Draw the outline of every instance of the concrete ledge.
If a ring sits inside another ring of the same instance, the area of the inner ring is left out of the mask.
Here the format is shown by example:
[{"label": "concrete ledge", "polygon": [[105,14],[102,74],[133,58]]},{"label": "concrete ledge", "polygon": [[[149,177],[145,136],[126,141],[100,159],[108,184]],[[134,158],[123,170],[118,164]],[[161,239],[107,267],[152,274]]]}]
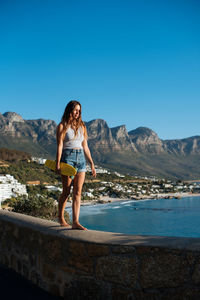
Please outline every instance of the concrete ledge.
[{"label": "concrete ledge", "polygon": [[121,233],[112,233],[88,230],[89,231],[70,230],[62,227],[57,223],[21,214],[0,210],[0,230],[1,234],[0,255],[0,263],[12,269],[45,290],[55,295],[70,299],[179,299],[198,299],[200,295],[200,238],[191,238],[125,235]]}]

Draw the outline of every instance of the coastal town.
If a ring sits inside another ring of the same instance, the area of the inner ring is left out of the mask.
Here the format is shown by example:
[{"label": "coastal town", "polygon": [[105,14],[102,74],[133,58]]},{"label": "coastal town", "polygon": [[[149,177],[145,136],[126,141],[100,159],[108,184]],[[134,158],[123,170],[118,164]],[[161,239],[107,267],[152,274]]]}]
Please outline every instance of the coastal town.
[{"label": "coastal town", "polygon": [[[95,179],[88,175],[85,182],[82,195],[82,201],[86,203],[96,202],[101,203],[118,199],[133,199],[137,200],[146,199],[169,198],[180,198],[184,196],[189,196],[197,194],[200,194],[200,183],[198,182],[183,181],[179,180],[175,181],[162,178],[157,178],[153,176],[139,176],[136,174],[132,176],[103,168],[99,166],[96,166],[97,176]],[[27,181],[26,184],[22,184],[11,175],[9,174],[0,174],[0,202],[3,203],[6,199],[13,198],[20,196],[24,196],[28,197],[27,187],[31,185],[33,186],[42,184],[38,181]],[[46,181],[43,185],[47,191],[55,192],[57,196],[62,190],[60,181],[55,184],[50,184]],[[42,158],[32,157],[32,161],[40,165],[44,165],[45,159]],[[90,168],[87,166],[87,174],[90,174]]]}]

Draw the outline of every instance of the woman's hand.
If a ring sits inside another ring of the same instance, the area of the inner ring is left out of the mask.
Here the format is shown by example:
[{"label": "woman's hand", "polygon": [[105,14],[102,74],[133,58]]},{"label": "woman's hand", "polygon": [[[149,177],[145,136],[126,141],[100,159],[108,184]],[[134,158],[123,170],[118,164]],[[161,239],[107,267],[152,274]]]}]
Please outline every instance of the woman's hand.
[{"label": "woman's hand", "polygon": [[57,164],[55,169],[55,173],[60,175],[61,173],[60,164]]},{"label": "woman's hand", "polygon": [[84,150],[85,156],[87,160],[90,164],[92,172],[92,176],[96,178],[96,172],[95,168],[91,155],[90,151],[88,146],[87,139],[84,139],[82,143],[83,148]]},{"label": "woman's hand", "polygon": [[96,178],[96,170],[94,164],[91,164],[92,176]]}]

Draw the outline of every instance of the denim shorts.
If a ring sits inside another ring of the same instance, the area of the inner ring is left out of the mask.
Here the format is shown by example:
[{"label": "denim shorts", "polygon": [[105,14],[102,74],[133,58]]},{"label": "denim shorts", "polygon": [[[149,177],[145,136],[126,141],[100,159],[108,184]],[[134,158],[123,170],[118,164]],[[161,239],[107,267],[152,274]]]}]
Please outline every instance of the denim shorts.
[{"label": "denim shorts", "polygon": [[86,172],[86,162],[84,153],[83,149],[64,149],[62,153],[61,160],[61,162],[64,162],[76,168],[77,172],[77,173],[82,172]]}]

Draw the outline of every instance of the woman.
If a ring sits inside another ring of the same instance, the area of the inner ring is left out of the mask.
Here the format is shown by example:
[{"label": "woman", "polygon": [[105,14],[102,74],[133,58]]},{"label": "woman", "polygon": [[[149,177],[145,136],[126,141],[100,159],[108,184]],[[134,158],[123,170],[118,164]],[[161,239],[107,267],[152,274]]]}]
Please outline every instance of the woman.
[{"label": "woman", "polygon": [[[60,174],[60,162],[64,162],[71,165],[77,169],[77,173],[74,178],[73,183],[73,201],[72,205],[73,219],[72,229],[87,230],[79,222],[79,218],[81,197],[82,187],[85,179],[86,165],[85,157],[91,165],[92,175],[96,178],[96,172],[89,148],[88,148],[86,127],[84,123],[81,118],[81,104],[77,101],[70,101],[66,107],[60,123],[57,127],[57,144],[56,167],[56,173]],[[61,226],[70,227],[70,225],[65,221],[64,216],[64,212],[67,201],[69,196],[72,183],[72,178],[68,176],[61,175],[62,181],[63,190],[59,200],[58,211],[59,209],[59,221]]]}]

